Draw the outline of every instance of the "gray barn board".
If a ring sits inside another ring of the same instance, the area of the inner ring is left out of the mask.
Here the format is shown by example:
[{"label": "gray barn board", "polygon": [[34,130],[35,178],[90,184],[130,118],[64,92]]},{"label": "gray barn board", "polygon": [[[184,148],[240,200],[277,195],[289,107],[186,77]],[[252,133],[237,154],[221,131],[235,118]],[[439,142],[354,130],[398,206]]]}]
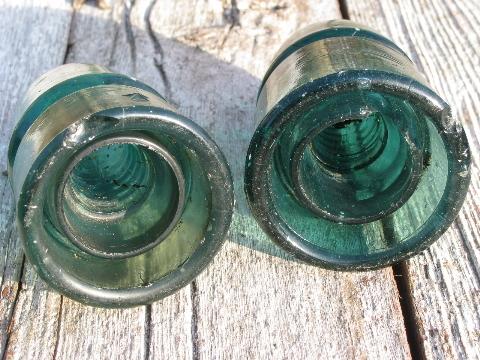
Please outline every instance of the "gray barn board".
[{"label": "gray barn board", "polygon": [[[360,359],[469,359],[480,358],[480,122],[480,5],[479,1],[421,0],[298,0],[292,1],[230,0],[128,0],[92,1],[36,0],[0,1],[0,195],[0,357],[10,359],[318,359],[323,358]],[[249,214],[243,192],[243,161],[254,127],[255,98],[262,76],[279,46],[293,31],[309,23],[343,17],[362,22],[386,34],[405,49],[436,90],[453,104],[454,110],[466,128],[473,154],[472,183],[468,197],[457,221],[437,243],[419,256],[392,268],[360,273],[335,272],[301,264],[269,241]],[[12,196],[6,173],[6,154],[16,102],[33,80],[48,69],[69,62],[98,63],[133,76],[156,88],[184,113],[206,129],[224,151],[234,175],[236,203],[233,223],[224,247],[209,267],[191,284],[174,295],[148,306],[119,310],[107,310],[83,306],[50,290],[37,276],[23,254],[15,228]]]}]

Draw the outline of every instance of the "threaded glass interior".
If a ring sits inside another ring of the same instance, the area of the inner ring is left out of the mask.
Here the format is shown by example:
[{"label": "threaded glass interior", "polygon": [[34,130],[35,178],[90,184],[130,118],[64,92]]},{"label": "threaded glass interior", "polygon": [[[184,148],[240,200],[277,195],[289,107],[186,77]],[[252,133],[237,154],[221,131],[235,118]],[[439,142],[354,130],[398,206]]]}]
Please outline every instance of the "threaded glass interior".
[{"label": "threaded glass interior", "polygon": [[100,147],[82,158],[71,170],[66,180],[62,205],[66,223],[72,239],[85,250],[99,255],[126,254],[139,251],[156,241],[173,222],[179,203],[179,186],[177,178],[171,166],[160,154],[141,145],[126,143],[112,143]]},{"label": "threaded glass interior", "polygon": [[[286,191],[285,184],[285,179],[278,166],[274,166],[271,176],[272,199],[275,210],[285,223],[300,237],[326,254],[335,254],[335,256],[371,256],[403,246],[406,242],[418,240],[411,237],[431,219],[442,221],[441,216],[437,218],[431,218],[440,201],[447,183],[448,161],[444,143],[438,131],[431,122],[427,119],[427,128],[431,152],[431,157],[425,165],[424,171],[416,190],[408,199],[405,204],[390,215],[378,220],[362,223],[352,223],[333,221],[313,212],[297,199],[292,191]],[[345,202],[344,197],[337,197],[335,202],[330,205],[341,204]],[[323,191],[328,192],[328,188]]]},{"label": "threaded glass interior", "polygon": [[[414,189],[423,168],[422,160],[426,151],[424,121],[419,119],[413,108],[401,99],[386,95],[352,92],[347,95],[341,95],[318,104],[305,113],[299,123],[312,125],[312,130],[305,131],[303,126],[293,132],[300,140],[299,145],[293,144],[289,147],[290,169],[292,186],[298,199],[319,215],[338,222],[361,223],[372,221],[394,211],[407,201]],[[333,124],[322,128],[325,123]],[[281,166],[285,167],[285,161]]]},{"label": "threaded glass interior", "polygon": [[264,79],[258,97],[256,115],[259,125],[250,144],[246,165],[245,185],[247,197],[257,219],[273,239],[303,260],[328,267],[343,269],[363,269],[383,266],[407,257],[424,248],[440,234],[451,221],[465,192],[468,175],[468,147],[461,127],[452,120],[448,105],[431,90],[405,53],[390,41],[353,23],[345,22],[313,26],[295,35],[285,44]]},{"label": "threaded glass interior", "polygon": [[340,173],[346,173],[361,169],[366,167],[377,160],[384,152],[386,144],[388,140],[388,133],[387,128],[380,114],[374,113],[364,118],[347,120],[338,123],[329,127],[316,136],[313,140],[311,145],[314,154],[322,165],[329,171]]},{"label": "threaded glass interior", "polygon": [[132,78],[96,66],[69,64],[53,70],[31,87],[19,110],[19,121],[9,147],[9,169],[16,200],[19,229],[27,256],[43,279],[61,293],[88,304],[112,307],[146,304],[169,294],[190,282],[206,265],[219,249],[230,222],[233,205],[232,185],[228,167],[219,149],[200,127],[178,113],[152,88]]},{"label": "threaded glass interior", "polygon": [[[83,282],[102,289],[124,289],[148,286],[157,282],[180,267],[203,245],[211,216],[211,200],[210,183],[197,154],[189,149],[185,142],[169,143],[169,139],[153,132],[140,132],[136,129],[118,134],[114,137],[89,143],[89,151],[79,150],[73,157],[64,157],[51,165],[55,167],[51,173],[59,177],[48,183],[45,189],[49,201],[42,201],[44,220],[38,227],[37,242],[46,249],[44,256],[61,268],[63,272],[71,274]],[[87,132],[85,140],[91,136]]]},{"label": "threaded glass interior", "polygon": [[143,201],[152,185],[152,169],[149,165],[148,153],[144,151],[136,145],[130,144],[111,144],[98,149],[80,161],[73,170],[67,185],[68,199],[75,199],[76,205],[84,210],[108,216],[121,216],[130,208]]},{"label": "threaded glass interior", "polygon": [[[428,116],[410,102],[396,96],[372,91],[353,91],[331,97],[320,103],[316,101],[310,109],[300,108],[287,116],[298,116],[297,120],[287,123],[273,153],[270,192],[275,212],[296,235],[327,254],[332,253],[341,256],[362,256],[378,254],[401,246],[426,223],[438,205],[447,182],[448,162],[444,141]],[[413,194],[408,192],[413,183]]]}]

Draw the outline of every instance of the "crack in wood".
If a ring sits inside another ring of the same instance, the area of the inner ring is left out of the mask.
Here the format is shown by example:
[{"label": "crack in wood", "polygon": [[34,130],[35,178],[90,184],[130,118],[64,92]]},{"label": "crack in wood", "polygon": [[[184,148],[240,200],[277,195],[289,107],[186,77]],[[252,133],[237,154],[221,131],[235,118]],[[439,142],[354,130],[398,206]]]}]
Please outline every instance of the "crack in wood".
[{"label": "crack in wood", "polygon": [[[399,301],[404,322],[407,340],[412,358],[422,360],[426,358],[426,353],[423,344],[423,340],[419,328],[418,320],[415,315],[415,311],[412,294],[408,277],[408,271],[405,261],[392,266],[393,275],[394,277],[399,295]],[[350,19],[350,14],[348,8],[347,0],[339,0],[339,8],[343,19]],[[412,44],[411,39],[407,39],[409,46],[409,50],[415,62],[423,73],[423,69],[418,57]],[[404,21],[401,25],[407,37],[409,36]],[[385,18],[381,4],[379,4],[380,10],[383,14]]]},{"label": "crack in wood", "polygon": [[4,345],[2,350],[1,359],[4,360],[10,357],[7,350],[10,342],[13,323],[13,317],[15,313],[18,302],[19,297],[23,286],[22,281],[25,266],[26,258],[23,254],[19,272],[18,284],[14,299],[12,303],[11,309],[6,322],[8,325],[5,338]]},{"label": "crack in wood", "polygon": [[120,26],[115,20],[114,23],[114,29],[115,29],[112,41],[112,47],[109,58],[108,65],[110,67],[113,65],[114,61],[114,57],[117,47],[119,31],[120,30]]},{"label": "crack in wood", "polygon": [[77,12],[77,8],[73,4],[72,6],[72,12],[70,18],[69,28],[68,31],[67,42],[65,48],[65,50],[62,63],[64,64],[67,63],[68,58],[71,52],[72,48],[74,44],[72,40],[73,38],[73,26],[75,17]]},{"label": "crack in wood", "polygon": [[415,315],[415,309],[413,301],[409,278],[408,277],[408,270],[405,262],[398,263],[392,267],[394,277],[397,287],[399,295],[399,300],[403,317],[407,339],[410,349],[412,359],[417,360],[415,359],[421,360],[426,359],[426,355],[421,334],[419,330],[419,325],[418,320]]},{"label": "crack in wood", "polygon": [[347,2],[346,0],[338,0],[339,2],[339,8],[341,15],[342,18],[345,19],[350,19],[349,14]]},{"label": "crack in wood", "polygon": [[[194,359],[200,357],[200,351],[204,357],[204,354],[209,354],[209,346],[218,346],[218,342],[216,343],[209,343],[205,344],[205,339],[209,339],[209,342],[217,338],[213,337],[208,337],[212,335],[207,333],[209,329],[214,327],[210,324],[205,325],[205,323],[209,321],[208,316],[208,312],[202,312],[205,311],[215,311],[215,309],[210,309],[210,307],[206,310],[200,307],[201,304],[203,308],[207,307],[205,305],[209,303],[203,302],[206,291],[205,289],[211,284],[202,279],[195,282],[190,286],[190,294],[186,294],[187,299],[189,296],[190,298],[192,308],[192,312],[191,317],[189,315],[188,317],[191,322],[190,324],[185,324],[186,329],[182,328],[181,332],[182,331],[186,331],[187,337],[191,336],[193,345],[187,344],[188,351],[192,351]],[[156,16],[151,14],[155,4],[157,1],[153,0],[144,6],[137,0],[137,7],[133,10],[136,10],[132,12],[131,6],[133,6],[131,2],[127,2],[131,5],[129,10],[127,10],[128,14],[127,18],[133,23],[130,23],[131,29],[131,36],[130,40],[135,41],[133,29],[137,28],[131,26],[137,26],[138,22],[138,13],[137,9],[142,9],[142,13],[146,8],[148,4],[149,9],[148,9],[147,13],[148,21],[144,21],[148,24],[146,30],[152,41],[154,47],[155,49],[155,39],[160,45],[157,61],[155,64],[155,57],[154,59],[154,63],[157,70],[162,78],[163,80],[164,78],[162,75],[161,71],[164,71],[165,79],[169,80],[167,75],[164,69],[163,58],[163,50],[167,50],[165,42],[160,43],[161,37],[157,39],[157,37],[153,30],[153,25],[158,26],[164,26],[165,23],[157,22]],[[145,346],[145,358],[153,357],[156,347],[156,343],[160,341],[154,336],[156,329],[157,324],[152,324],[150,319],[148,318],[153,316],[154,320],[156,315],[154,312],[152,315],[152,309],[145,308],[146,314],[145,320],[141,319],[142,323],[144,320],[145,328],[140,329],[140,335],[143,331],[145,335],[145,344],[140,344],[140,346]],[[53,329],[57,331],[57,343],[59,340],[59,333],[61,337],[58,352],[59,352],[58,357],[64,351],[62,350],[65,338],[65,330],[69,322],[69,316],[70,316],[66,306],[72,306],[66,303],[65,303],[63,311],[64,311],[64,319],[63,329],[60,330],[60,322],[57,326],[59,327],[57,329]],[[115,55],[116,47],[124,46],[124,41],[123,36],[120,42],[117,38],[123,30],[122,26],[127,27],[127,24],[124,24],[115,22],[115,31],[113,35],[113,41],[112,54],[111,59]],[[75,60],[75,53],[80,52],[81,49],[71,45],[62,44],[62,47],[65,46],[65,58],[67,61],[69,57],[72,61]],[[22,296],[19,301],[17,298],[18,306],[15,302],[16,309],[13,309],[11,313],[13,317],[16,311],[18,316],[13,318],[17,318],[23,315],[18,311],[22,306],[22,300],[25,292],[25,289],[20,295],[20,285],[16,292],[17,297]],[[346,6],[345,6],[342,14],[344,18],[348,18],[350,8],[355,10],[355,5],[352,3],[348,3],[348,10]],[[136,58],[138,55],[138,64],[134,65],[140,68],[140,64],[143,60],[140,55],[135,52],[141,50],[136,48],[140,48],[140,41],[137,40],[137,45],[134,50]],[[410,294],[410,288],[405,291],[399,291],[401,298],[401,303],[406,299],[412,299],[404,294]],[[232,23],[236,23],[235,16],[230,20],[224,19],[228,23],[223,25],[228,31],[228,28],[233,29]],[[242,24],[245,29],[249,29],[249,16],[244,16]],[[266,309],[261,309],[262,315],[266,313],[265,318],[268,320],[274,319],[274,317],[268,313],[268,309],[264,308]],[[23,263],[26,258],[18,256],[16,260],[19,264],[21,258]],[[461,232],[464,231],[468,234],[468,228],[463,229],[460,223],[459,225]],[[309,269],[304,269],[306,270],[302,270],[302,274],[310,274]],[[404,277],[400,278],[394,277],[401,282],[408,280]],[[111,346],[112,346],[111,351],[115,350],[118,345],[112,343]],[[259,54],[261,54],[263,44],[261,42],[259,46]],[[282,275],[282,270],[280,266],[274,268],[281,273],[279,274]],[[376,341],[376,343],[383,343],[383,339],[379,337]],[[171,76],[172,80],[174,75],[172,72],[175,70],[173,68],[171,72],[167,73]],[[231,34],[227,34],[232,37],[237,35],[234,30]],[[221,20],[222,12],[221,14],[222,8],[219,8],[219,17]],[[226,47],[228,47],[232,41],[232,38],[226,43]],[[24,270],[22,268],[20,276],[20,280],[22,279]],[[207,26],[203,27],[199,26],[198,29],[205,29],[210,28]],[[398,275],[403,275],[403,270],[398,270]],[[397,326],[397,329],[392,329],[392,332],[396,332],[400,333]],[[342,3],[346,3],[347,0],[339,0],[341,6]],[[374,15],[380,17],[382,16],[379,11]],[[14,342],[13,336],[16,334],[12,334],[12,339],[10,340],[13,345]],[[261,40],[261,35],[255,33],[256,38],[258,36]],[[234,0],[234,9],[238,9]],[[119,13],[121,17],[125,16],[125,13]],[[157,308],[159,312],[163,304],[162,304]],[[136,32],[137,36],[141,37],[141,33]],[[256,339],[252,340],[252,344],[255,344]],[[11,310],[11,307],[15,304],[11,303],[9,306]],[[252,305],[252,309],[257,310],[257,308]],[[244,10],[246,14],[248,11],[254,11],[250,9],[251,10]],[[295,344],[288,344],[296,348]],[[18,269],[17,267],[15,273],[18,274]],[[463,226],[467,226],[467,224],[463,222]],[[366,324],[373,327],[373,321],[372,324]],[[102,42],[106,41],[106,39],[101,39]],[[391,349],[389,346],[388,350],[385,346],[386,351]],[[238,17],[238,23],[240,23],[240,18]],[[297,341],[299,335],[294,339]],[[280,345],[279,347],[276,351],[280,351],[278,349],[281,349]],[[178,95],[178,98],[181,99],[181,95]],[[398,318],[402,319],[399,313]],[[251,260],[248,260],[250,264],[252,264]],[[292,271],[296,270],[292,266]],[[418,317],[418,313],[412,313],[410,314],[416,314]],[[227,10],[231,11],[230,6]],[[412,302],[411,307],[415,306]],[[259,26],[254,28],[256,29],[261,27]],[[345,338],[348,338],[348,335],[345,335]],[[81,12],[77,15],[80,17]],[[398,289],[400,286],[397,282]],[[292,10],[292,14],[296,10]],[[392,297],[392,301],[396,298]],[[307,303],[304,307],[308,307]],[[228,329],[229,331],[233,331],[232,329]],[[27,346],[19,344],[19,346]],[[334,15],[329,16],[334,18]],[[262,259],[263,263],[262,264],[266,262]],[[321,304],[321,301],[316,302]],[[60,315],[62,310],[61,309],[59,313]],[[404,315],[404,319],[406,322],[405,315]],[[10,346],[9,349],[10,349],[14,346]],[[198,32],[197,27],[195,31]],[[401,320],[400,320],[399,324],[401,325]],[[238,343],[240,341],[235,339]],[[154,39],[150,36],[153,35]],[[128,334],[127,337],[132,335]],[[211,29],[214,29],[213,25]],[[132,50],[130,47],[130,53]],[[261,269],[265,269],[262,266]],[[14,293],[12,290],[12,296]],[[222,303],[221,306],[225,306]],[[397,307],[396,303],[394,307]],[[116,319],[111,321],[117,321]],[[296,321],[292,321],[293,324]],[[94,339],[90,341],[96,341]],[[226,341],[224,338],[222,341]],[[241,14],[237,13],[238,16]],[[414,290],[417,291],[416,287]],[[64,37],[66,35],[61,35]],[[361,286],[366,286],[365,284]],[[182,332],[183,336],[185,334]],[[90,342],[89,346],[92,344]],[[408,348],[405,346],[406,350]],[[412,38],[415,40],[415,37]],[[408,308],[408,305],[405,307]],[[331,311],[334,313],[334,310]],[[172,299],[172,303],[174,302]],[[239,349],[241,348],[239,345]],[[55,352],[57,351],[55,348]],[[163,3],[162,8],[163,10]],[[61,49],[60,54],[61,56]],[[408,21],[408,19],[405,20]],[[403,334],[403,328],[402,331]],[[211,331],[214,332],[214,330]],[[227,335],[230,336],[230,334]],[[409,340],[410,343],[410,337]],[[192,348],[189,347],[192,346]],[[413,349],[412,352],[413,355]]]},{"label": "crack in wood", "polygon": [[195,279],[190,285],[191,303],[192,307],[191,328],[192,352],[192,359],[195,360],[199,359],[199,355],[198,332],[198,316],[199,312],[198,305],[198,287]]},{"label": "crack in wood", "polygon": [[420,72],[425,75],[425,70],[421,61],[418,53],[415,48],[415,46],[409,34],[411,34],[410,33],[407,28],[405,20],[402,16],[399,19],[399,23],[406,40],[408,45],[408,49],[410,56]]},{"label": "crack in wood", "polygon": [[[475,251],[472,247],[472,244],[468,241],[467,234],[466,236],[467,231],[463,226],[460,221],[458,217],[451,226],[456,228],[463,246],[465,249],[465,253],[471,264],[476,264],[476,262],[473,255]],[[480,269],[476,266],[472,266],[472,270],[475,277],[476,282],[480,285]]]},{"label": "crack in wood", "polygon": [[227,22],[225,23],[231,24],[231,27],[237,26],[241,26],[240,19],[240,11],[238,7],[237,2],[236,0],[231,0],[230,7],[226,8],[224,8],[223,15],[223,19]]},{"label": "crack in wood", "polygon": [[240,11],[238,8],[236,0],[232,0],[229,8],[224,8],[223,14],[223,18],[226,24],[230,24],[223,37],[218,47],[218,51],[220,52],[224,49],[225,45],[231,34],[233,29],[236,27],[241,27],[240,18]]},{"label": "crack in wood", "polygon": [[152,341],[152,305],[146,305],[145,308],[145,341],[145,354],[144,359],[147,360],[150,358],[150,349]]},{"label": "crack in wood", "polygon": [[[11,225],[4,239],[6,240],[11,238],[14,229],[15,211],[13,211],[15,210],[11,211],[10,215],[7,221]],[[3,288],[5,277],[5,273],[7,269],[7,261],[5,261],[5,263],[1,275],[2,273],[2,278],[0,284],[0,289],[4,289]],[[5,189],[8,183],[6,181],[2,193],[3,196],[5,192]],[[10,240],[8,244],[11,244]]]},{"label": "crack in wood", "polygon": [[[2,323],[2,330],[6,331],[7,335],[0,345],[0,349],[1,353],[0,358],[4,359],[4,354],[6,351],[8,343],[9,330],[11,326],[11,322],[13,318],[15,308],[15,304],[12,304],[10,311],[6,318],[6,321],[4,322],[5,326],[4,327]],[[4,286],[5,280],[5,275],[7,268],[7,262],[5,258],[5,262],[2,273],[2,277],[0,285],[2,292],[1,296],[3,297]],[[11,244],[11,239],[14,227],[12,224],[5,238],[9,245]],[[18,281],[19,285],[16,289],[14,297],[15,302],[19,293],[20,283],[22,275],[22,271],[21,269]],[[8,219],[9,223],[13,224],[15,215],[13,211]],[[11,298],[11,286],[8,291],[8,297]],[[24,255],[21,255],[23,262],[24,260]],[[4,189],[1,193],[4,194]],[[7,254],[9,253],[7,249]]]},{"label": "crack in wood", "polygon": [[[412,358],[422,360],[426,358],[425,350],[423,346],[423,341],[418,326],[418,319],[416,319],[414,306],[408,276],[408,270],[405,261],[392,266],[392,269],[398,292],[402,315],[404,322],[408,345],[409,345]],[[339,0],[339,8],[343,19],[350,19],[347,1],[345,0]],[[415,59],[417,64],[419,64],[418,56],[415,52],[413,46],[410,46],[410,52]],[[380,3],[381,12],[383,10]],[[389,228],[384,226],[384,230]],[[402,23],[402,27],[406,26]],[[408,45],[411,45],[410,40]]]},{"label": "crack in wood", "polygon": [[63,300],[63,296],[60,296],[59,308],[58,315],[55,344],[53,353],[52,358],[54,360],[57,358],[58,347],[60,342],[61,318],[62,319]]},{"label": "crack in wood", "polygon": [[130,51],[130,55],[132,62],[132,74],[136,74],[137,53],[136,48],[135,38],[131,21],[131,13],[132,9],[135,5],[135,0],[125,0],[124,5],[125,5],[124,16],[125,30],[126,34],[126,38]]},{"label": "crack in wood", "polygon": [[166,93],[165,96],[167,100],[171,100],[172,96],[171,85],[164,67],[164,62],[163,64],[164,57],[164,53],[163,48],[160,42],[153,29],[151,19],[153,9],[157,2],[157,0],[152,0],[148,6],[144,16],[144,20],[146,24],[147,33],[153,45],[155,54],[154,59],[154,65],[158,72],[163,82]]}]

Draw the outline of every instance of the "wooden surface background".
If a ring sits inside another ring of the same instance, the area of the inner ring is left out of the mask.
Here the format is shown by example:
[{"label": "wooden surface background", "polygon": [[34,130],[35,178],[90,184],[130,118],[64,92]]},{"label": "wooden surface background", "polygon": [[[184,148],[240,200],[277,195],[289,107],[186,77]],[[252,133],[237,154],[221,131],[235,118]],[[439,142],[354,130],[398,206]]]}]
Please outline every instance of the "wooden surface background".
[{"label": "wooden surface background", "polygon": [[[293,359],[391,359],[416,358],[439,359],[480,359],[480,181],[479,177],[480,153],[480,2],[476,0],[283,0],[270,1],[250,0],[137,0],[88,2],[82,6],[61,0],[0,0],[0,185],[0,356],[9,359]],[[242,184],[244,155],[255,126],[253,118],[256,94],[263,74],[282,41],[296,29],[312,22],[343,17],[362,22],[389,36],[405,50],[425,74],[433,87],[452,104],[468,135],[473,155],[472,184],[465,204],[458,218],[444,236],[427,251],[401,265],[373,272],[347,273],[328,271],[298,263],[271,243],[262,233],[247,210]],[[233,224],[225,246],[206,271],[189,286],[172,296],[149,306],[123,310],[105,310],[83,306],[51,291],[36,275],[23,255],[14,224],[14,208],[6,171],[6,151],[12,128],[15,103],[34,79],[47,70],[66,62],[98,63],[134,76],[152,85],[208,131],[224,151],[234,174],[237,203]]]}]

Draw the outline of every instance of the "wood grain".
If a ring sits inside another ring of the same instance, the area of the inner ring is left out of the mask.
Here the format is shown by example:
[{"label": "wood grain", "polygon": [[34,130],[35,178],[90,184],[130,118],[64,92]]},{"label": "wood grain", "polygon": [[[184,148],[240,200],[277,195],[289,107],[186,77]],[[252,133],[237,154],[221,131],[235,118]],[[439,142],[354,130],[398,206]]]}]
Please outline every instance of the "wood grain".
[{"label": "wood grain", "polygon": [[[156,358],[188,358],[192,350],[190,335],[191,323],[190,298],[189,289],[187,288],[174,295],[152,306],[161,310],[152,312],[152,307],[140,307],[132,309],[118,310],[93,309],[64,298],[58,333],[56,358],[65,359],[89,359],[93,358],[106,359],[145,359],[149,357]],[[137,67],[143,70],[150,62],[149,57],[142,58],[137,49],[134,31],[135,8],[131,4],[115,0],[107,11],[90,6],[84,6],[74,13],[69,42],[69,50],[65,62],[88,62],[106,65],[119,72],[126,73],[138,77]],[[150,346],[150,340],[158,338],[154,345]],[[156,72],[151,65],[150,72]]]},{"label": "wood grain", "polygon": [[[13,224],[13,206],[6,176],[0,176],[0,268],[2,272],[0,307],[0,349],[6,358],[108,359],[173,358],[410,358],[410,351],[392,269],[356,274],[327,271],[298,263],[271,243],[256,224],[246,206],[243,190],[243,164],[247,146],[255,127],[253,116],[258,86],[273,54],[292,31],[311,22],[341,17],[336,0],[306,1],[157,1],[153,0],[111,1],[108,9],[97,8],[90,1],[75,11],[67,2],[51,0],[22,1],[13,6],[0,1],[0,40],[6,50],[0,50],[0,87],[0,152],[5,155],[15,102],[34,78],[46,70],[64,62],[95,62],[132,75],[156,88],[210,133],[224,151],[234,173],[236,202],[234,221],[226,245],[208,269],[189,286],[172,296],[150,306],[124,310],[105,310],[86,307],[55,294],[42,283],[24,260]],[[381,30],[401,45],[423,69],[435,89],[453,104],[466,127],[473,151],[473,182],[468,199],[457,222],[437,244],[423,254],[407,262],[405,275],[411,290],[411,316],[418,328],[420,351],[428,358],[479,358],[480,323],[479,228],[478,202],[480,191],[478,171],[480,139],[478,83],[480,11],[474,2],[418,1],[411,0],[403,2],[363,0],[347,2],[347,10],[351,17]],[[2,169],[6,169],[6,159],[2,158]]]},{"label": "wood grain", "polygon": [[[0,92],[0,147],[2,175],[0,179],[0,265],[1,279],[0,302],[0,353],[7,358],[40,358],[51,357],[54,351],[58,321],[58,311],[60,304],[60,296],[45,290],[44,285],[36,280],[36,276],[25,262],[24,256],[14,226],[14,211],[11,193],[6,173],[7,163],[6,159],[8,140],[13,127],[12,118],[16,102],[33,80],[47,70],[63,63],[71,16],[70,6],[63,1],[51,0],[39,1],[27,0],[19,2],[0,1],[0,42],[2,46],[0,53],[0,77],[1,81]],[[36,346],[38,339],[42,339],[42,346]]]},{"label": "wood grain", "polygon": [[479,225],[480,185],[479,169],[480,163],[480,99],[478,90],[480,83],[480,3],[472,1],[441,1],[435,0],[423,1],[409,0],[401,2],[390,0],[380,2],[370,1],[347,1],[347,9],[351,19],[368,24],[388,35],[404,49],[426,75],[432,87],[452,105],[457,117],[462,121],[469,139],[473,159],[471,187],[465,203],[457,220],[442,238],[428,250],[407,262],[405,275],[410,289],[412,317],[418,330],[419,354],[431,359],[467,359],[480,358],[480,229]]},{"label": "wood grain", "polygon": [[[188,0],[168,4],[158,1],[151,9],[150,24],[157,40],[163,50],[153,54],[154,60],[158,59],[170,85],[171,98],[185,112],[209,131],[223,150],[231,166],[234,177],[237,202],[234,221],[227,243],[207,271],[198,278],[191,287],[193,312],[195,323],[192,330],[194,354],[201,358],[320,358],[325,357],[348,358],[408,358],[409,354],[396,288],[391,269],[361,274],[336,273],[297,263],[273,245],[259,229],[246,207],[243,186],[244,155],[255,126],[253,118],[256,94],[260,83],[260,79],[281,42],[297,28],[311,22],[340,16],[337,4],[331,1],[296,1],[291,2],[239,1],[219,7],[217,2],[202,2],[200,6],[192,6]],[[138,43],[145,43],[137,35]],[[173,13],[183,13],[180,17]]]}]

